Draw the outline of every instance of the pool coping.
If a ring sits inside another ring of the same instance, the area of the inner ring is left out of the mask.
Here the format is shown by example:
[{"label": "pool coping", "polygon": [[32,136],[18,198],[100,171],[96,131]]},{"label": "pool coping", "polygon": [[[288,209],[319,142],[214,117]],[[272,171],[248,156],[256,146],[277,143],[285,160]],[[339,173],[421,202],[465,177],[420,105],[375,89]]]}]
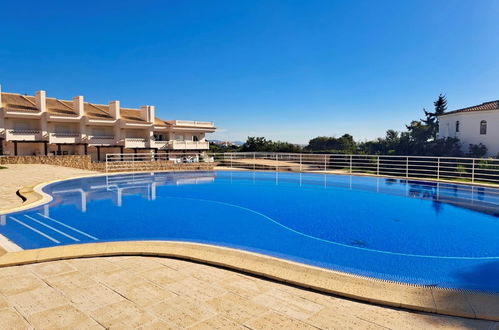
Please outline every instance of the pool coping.
[{"label": "pool coping", "polygon": [[167,257],[193,261],[240,271],[309,289],[376,304],[425,312],[462,317],[495,321],[499,321],[499,295],[486,293],[415,285],[355,275],[303,264],[257,253],[206,244],[174,241],[126,241],[122,242],[107,242],[69,245],[5,253],[0,258],[0,267],[16,266],[44,262],[76,258],[118,256],[148,256]]},{"label": "pool coping", "polygon": [[[499,305],[499,294],[417,285],[408,283],[385,280],[321,268],[252,252],[206,244],[168,241],[131,241],[100,243],[77,244],[29,250],[23,250],[0,233],[0,247],[6,250],[5,254],[0,254],[0,267],[15,266],[34,263],[85,257],[126,256],[150,256],[171,257],[195,261],[236,270],[311,289],[371,303],[413,310],[461,317],[499,321]],[[0,211],[0,215],[26,210],[49,202],[54,198],[42,190],[47,184],[88,177],[133,174],[141,173],[133,172],[93,173],[44,182],[32,187],[24,187],[18,191],[27,198],[25,205]],[[153,172],[174,172],[168,170]],[[323,174],[337,175],[332,173]],[[456,183],[466,185],[472,184]]]}]

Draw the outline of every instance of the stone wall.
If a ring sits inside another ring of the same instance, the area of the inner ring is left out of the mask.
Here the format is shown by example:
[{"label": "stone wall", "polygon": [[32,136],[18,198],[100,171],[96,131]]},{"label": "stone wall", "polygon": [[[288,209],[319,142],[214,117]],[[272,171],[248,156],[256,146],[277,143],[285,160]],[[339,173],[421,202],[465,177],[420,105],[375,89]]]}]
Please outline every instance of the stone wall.
[{"label": "stone wall", "polygon": [[[215,163],[175,163],[171,161],[151,161],[145,162],[120,162],[119,165],[114,164],[114,166],[109,168],[109,172],[130,171],[144,171],[148,172],[155,171],[173,171],[196,170],[213,170]],[[99,163],[104,165],[103,171],[105,171],[105,163]]]},{"label": "stone wall", "polygon": [[[103,162],[92,162],[90,155],[66,155],[64,156],[8,156],[0,157],[0,165],[17,164],[44,164],[68,167],[104,172],[106,171],[106,164]],[[193,170],[213,170],[214,166],[214,163],[175,163],[171,161],[145,161],[143,162],[119,162],[119,164],[115,163],[112,172],[129,171],[161,171],[165,170],[170,171]]]},{"label": "stone wall", "polygon": [[0,157],[0,165],[17,164],[43,164],[60,166],[83,169],[89,170],[93,170],[93,165],[91,159],[89,155],[62,155],[60,156],[4,156]]}]

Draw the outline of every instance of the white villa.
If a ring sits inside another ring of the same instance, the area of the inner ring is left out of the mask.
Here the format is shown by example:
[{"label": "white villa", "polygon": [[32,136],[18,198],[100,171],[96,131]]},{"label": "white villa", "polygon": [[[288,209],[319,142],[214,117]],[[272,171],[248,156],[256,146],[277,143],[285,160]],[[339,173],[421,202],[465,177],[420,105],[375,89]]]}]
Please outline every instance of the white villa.
[{"label": "white villa", "polygon": [[478,105],[456,110],[445,113],[439,116],[439,138],[454,137],[459,138],[461,142],[463,151],[467,151],[469,144],[477,144],[481,143],[487,147],[489,156],[496,156],[499,152],[499,100],[479,104]]},{"label": "white villa", "polygon": [[71,100],[63,100],[47,97],[45,91],[39,90],[32,96],[0,92],[0,155],[90,155],[94,161],[104,160],[106,153],[170,152],[179,151],[201,152],[209,149],[209,144],[205,139],[206,133],[213,133],[216,128],[212,122],[173,120],[163,120],[155,117],[155,106],[143,106],[138,109],[120,107],[120,101],[112,101],[107,105],[85,102],[84,96],[76,96]]}]

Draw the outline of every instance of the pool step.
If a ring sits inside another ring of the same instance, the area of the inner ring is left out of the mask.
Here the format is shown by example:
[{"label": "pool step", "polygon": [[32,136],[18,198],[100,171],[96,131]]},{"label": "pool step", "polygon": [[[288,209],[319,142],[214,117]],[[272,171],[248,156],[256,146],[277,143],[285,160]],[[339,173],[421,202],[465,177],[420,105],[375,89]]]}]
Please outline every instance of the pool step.
[{"label": "pool step", "polygon": [[94,240],[98,240],[99,239],[85,232],[79,230],[73,227],[54,219],[48,216],[46,216],[40,213],[38,213],[36,214],[46,219],[56,223],[65,227],[71,230],[89,238]]},{"label": "pool step", "polygon": [[77,243],[81,241],[89,241],[87,239],[98,240],[98,238],[64,223],[51,217],[38,213],[36,214],[9,216],[9,220],[10,220],[18,224],[25,230],[29,230],[29,232],[36,234],[37,237],[41,236],[55,244],[66,244]]}]

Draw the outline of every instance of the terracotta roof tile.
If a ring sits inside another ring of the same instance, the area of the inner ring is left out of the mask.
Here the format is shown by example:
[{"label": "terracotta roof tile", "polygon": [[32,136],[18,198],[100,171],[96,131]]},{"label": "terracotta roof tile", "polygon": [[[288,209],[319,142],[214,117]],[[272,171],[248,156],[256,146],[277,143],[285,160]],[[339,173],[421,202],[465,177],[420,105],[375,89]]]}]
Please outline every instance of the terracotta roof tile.
[{"label": "terracotta roof tile", "polygon": [[105,105],[100,105],[88,103],[84,103],[84,111],[87,117],[91,118],[100,119],[113,119],[111,115],[110,116],[109,106]]},{"label": "terracotta roof tile", "polygon": [[155,117],[154,124],[154,125],[159,126],[170,126],[172,125],[165,121],[164,121],[161,119],[157,117]]},{"label": "terracotta roof tile", "polygon": [[60,100],[53,98],[46,98],[46,101],[47,111],[51,114],[63,116],[77,116],[78,114],[73,111],[72,102],[70,101],[66,101]]},{"label": "terracotta roof tile", "polygon": [[142,122],[140,123],[146,122],[140,116],[140,110],[136,109],[124,108],[120,108],[120,112],[121,118],[125,119],[126,121],[135,122]]},{"label": "terracotta roof tile", "polygon": [[2,93],[2,101],[3,107],[7,110],[15,111],[30,112],[37,112],[39,111],[36,105],[34,96],[25,96],[20,94]]},{"label": "terracotta roof tile", "polygon": [[482,104],[464,108],[447,112],[441,115],[455,114],[453,113],[468,112],[482,111],[495,110],[499,110],[499,100],[495,100],[497,101],[493,101],[482,103]]}]

